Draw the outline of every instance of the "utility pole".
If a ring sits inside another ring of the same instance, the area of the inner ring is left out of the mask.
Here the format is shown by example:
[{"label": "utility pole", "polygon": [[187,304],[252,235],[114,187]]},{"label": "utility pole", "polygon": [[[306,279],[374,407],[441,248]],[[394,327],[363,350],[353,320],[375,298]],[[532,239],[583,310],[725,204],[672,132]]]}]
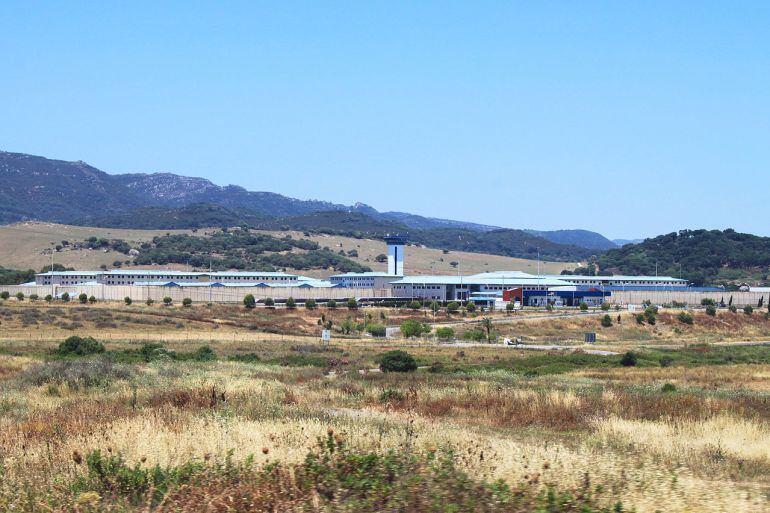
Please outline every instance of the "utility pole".
[{"label": "utility pole", "polygon": [[51,275],[50,280],[51,278],[51,296],[53,299],[54,295],[54,256],[55,248],[52,248],[51,257]]}]

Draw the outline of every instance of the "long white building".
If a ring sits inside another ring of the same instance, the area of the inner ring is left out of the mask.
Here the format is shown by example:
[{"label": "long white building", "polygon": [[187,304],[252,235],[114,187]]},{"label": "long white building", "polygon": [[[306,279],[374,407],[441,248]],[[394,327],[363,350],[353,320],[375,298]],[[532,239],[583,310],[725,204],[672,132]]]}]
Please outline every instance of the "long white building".
[{"label": "long white building", "polygon": [[212,283],[249,285],[262,283],[269,285],[299,286],[299,275],[277,272],[200,272],[161,270],[128,270],[116,269],[107,271],[56,271],[36,274],[36,285],[60,285],[64,286],[86,284],[123,285],[170,283],[183,284],[190,284],[194,283],[203,285]]}]

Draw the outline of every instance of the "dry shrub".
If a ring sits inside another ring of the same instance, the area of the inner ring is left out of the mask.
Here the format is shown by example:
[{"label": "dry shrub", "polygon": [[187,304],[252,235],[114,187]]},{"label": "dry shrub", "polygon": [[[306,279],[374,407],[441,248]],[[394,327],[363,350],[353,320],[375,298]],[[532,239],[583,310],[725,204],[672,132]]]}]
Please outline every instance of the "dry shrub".
[{"label": "dry shrub", "polygon": [[[467,391],[449,390],[437,397],[420,397],[416,395],[408,395],[401,401],[387,403],[394,410],[411,411],[430,418],[457,417],[469,422],[504,427],[516,427],[539,426],[562,431],[591,428],[595,418],[614,416],[625,419],[655,421],[663,418],[682,419],[693,421],[704,420],[723,412],[732,412],[743,415],[751,415],[762,418],[770,415],[770,402],[761,397],[744,395],[727,398],[706,398],[692,394],[682,394],[634,393],[624,389],[612,389],[605,393],[598,393],[594,391],[580,392],[487,389],[479,391]],[[372,406],[376,408],[376,402],[372,401]]]},{"label": "dry shrub", "polygon": [[113,364],[109,358],[101,358],[92,360],[62,361],[51,361],[31,367],[25,370],[22,377],[23,381],[35,386],[51,383],[60,384],[65,384],[72,389],[95,387],[104,387],[116,380],[128,380],[134,375],[128,366]]}]

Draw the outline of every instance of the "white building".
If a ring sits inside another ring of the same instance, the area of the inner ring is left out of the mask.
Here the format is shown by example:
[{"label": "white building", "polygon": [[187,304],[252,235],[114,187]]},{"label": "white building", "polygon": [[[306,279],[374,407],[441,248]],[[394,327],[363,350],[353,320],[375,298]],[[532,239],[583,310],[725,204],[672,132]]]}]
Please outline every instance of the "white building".
[{"label": "white building", "polygon": [[38,273],[36,277],[36,285],[74,285],[85,284],[128,285],[154,283],[207,284],[211,283],[252,285],[262,283],[270,285],[295,286],[299,284],[297,275],[280,272],[264,272],[260,271],[238,272],[200,272],[161,270],[128,270],[117,269],[106,271],[69,271]]},{"label": "white building", "polygon": [[660,287],[664,288],[677,287],[687,287],[689,284],[687,280],[665,276],[630,276],[624,275],[602,276],[568,275],[552,275],[548,278],[556,278],[577,285],[600,287]]},{"label": "white building", "polygon": [[332,285],[353,288],[390,288],[390,283],[395,280],[401,278],[385,272],[364,272],[362,273],[347,273],[330,276],[329,280]]},{"label": "white building", "polygon": [[482,294],[488,296],[502,296],[502,291],[516,288],[520,288],[525,291],[546,291],[551,287],[570,286],[568,282],[551,277],[543,276],[539,277],[518,271],[486,273],[466,276],[445,276],[429,275],[409,276],[391,282],[393,296],[403,298],[434,299],[442,301],[459,300],[468,300],[474,295]]}]

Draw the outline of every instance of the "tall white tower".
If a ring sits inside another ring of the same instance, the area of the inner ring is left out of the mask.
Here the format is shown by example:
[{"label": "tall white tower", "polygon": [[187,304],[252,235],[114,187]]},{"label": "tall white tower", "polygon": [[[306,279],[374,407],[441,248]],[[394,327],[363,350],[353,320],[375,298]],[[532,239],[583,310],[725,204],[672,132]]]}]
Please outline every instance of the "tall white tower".
[{"label": "tall white tower", "polygon": [[403,276],[404,272],[404,249],[406,240],[403,236],[397,235],[388,235],[383,238],[388,245],[387,262],[387,274],[395,276]]}]

